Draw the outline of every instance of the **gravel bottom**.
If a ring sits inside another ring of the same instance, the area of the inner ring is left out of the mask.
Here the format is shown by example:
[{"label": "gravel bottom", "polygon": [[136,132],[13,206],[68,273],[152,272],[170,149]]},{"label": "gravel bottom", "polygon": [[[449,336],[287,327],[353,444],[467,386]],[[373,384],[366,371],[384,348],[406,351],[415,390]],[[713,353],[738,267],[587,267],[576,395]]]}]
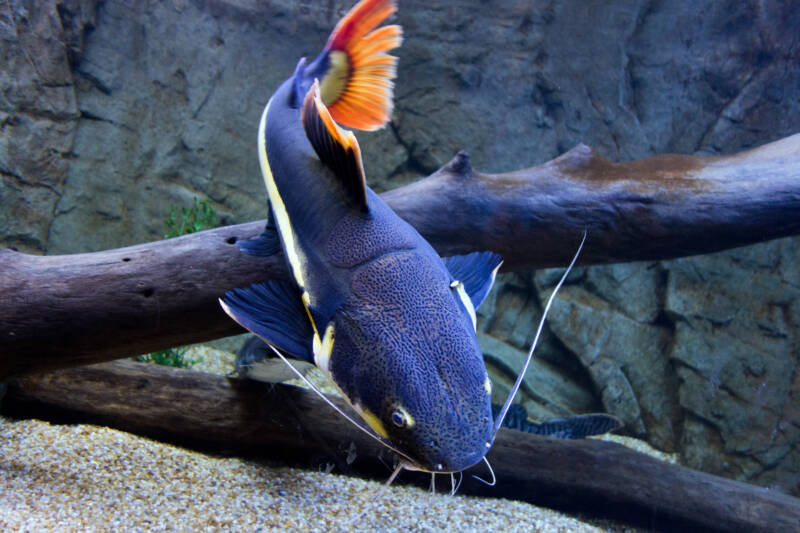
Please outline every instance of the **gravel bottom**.
[{"label": "gravel bottom", "polygon": [[[590,524],[557,512],[516,501],[431,493],[414,487],[395,486],[381,493],[382,483],[338,475],[269,465],[256,461],[203,454],[112,429],[88,425],[54,425],[36,420],[16,420],[0,417],[0,531],[89,531],[404,531],[493,531],[568,532],[637,531],[614,523],[597,522]],[[234,355],[195,345],[189,349],[190,358],[202,360],[191,369],[222,374],[232,371]],[[659,452],[639,441],[617,436],[603,437],[673,462],[675,457]],[[307,377],[327,393],[336,391],[323,377],[312,370]]]},{"label": "gravel bottom", "polygon": [[210,456],[103,427],[87,425],[59,426],[36,420],[16,420],[0,417],[0,531],[394,531],[469,531],[598,532],[602,529],[546,509],[514,501],[433,494],[417,488],[396,486],[381,494],[381,483],[342,476],[265,465],[254,461]]}]

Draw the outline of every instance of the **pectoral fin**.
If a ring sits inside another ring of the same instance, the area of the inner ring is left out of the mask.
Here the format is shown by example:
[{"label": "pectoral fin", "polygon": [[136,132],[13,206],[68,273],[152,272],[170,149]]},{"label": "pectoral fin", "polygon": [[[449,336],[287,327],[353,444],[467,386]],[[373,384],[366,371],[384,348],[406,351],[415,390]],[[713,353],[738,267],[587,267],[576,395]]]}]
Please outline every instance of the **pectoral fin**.
[{"label": "pectoral fin", "polygon": [[343,187],[346,194],[356,206],[364,212],[369,212],[366,195],[366,184],[359,145],[354,134],[350,131],[341,129],[333,120],[319,93],[319,85],[316,80],[305,98],[302,110],[302,121],[305,132],[312,146],[323,164],[332,170],[337,179]]},{"label": "pectoral fin", "polygon": [[313,363],[313,330],[297,289],[292,283],[284,281],[271,281],[266,283],[256,284],[244,289],[236,289],[227,292],[220,302],[226,313],[238,323],[291,358]]},{"label": "pectoral fin", "polygon": [[465,255],[452,256],[443,259],[450,273],[454,279],[461,282],[475,309],[477,309],[483,301],[491,288],[498,270],[502,263],[502,259],[498,254],[491,252],[475,252]]}]

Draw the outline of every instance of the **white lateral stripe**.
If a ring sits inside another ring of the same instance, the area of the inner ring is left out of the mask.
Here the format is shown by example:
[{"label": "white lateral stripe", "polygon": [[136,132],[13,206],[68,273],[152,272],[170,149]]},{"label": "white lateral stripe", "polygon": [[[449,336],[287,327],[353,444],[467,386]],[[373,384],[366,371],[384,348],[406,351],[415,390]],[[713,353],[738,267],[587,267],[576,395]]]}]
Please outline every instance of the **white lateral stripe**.
[{"label": "white lateral stripe", "polygon": [[353,402],[337,383],[332,374],[330,368],[330,361],[335,339],[335,327],[333,321],[327,325],[323,338],[320,342],[319,335],[315,334],[313,341],[313,351],[315,364],[335,387],[347,402],[359,415],[364,422],[377,434],[384,439],[388,438],[388,434],[379,418],[372,413],[357,402]]},{"label": "white lateral stripe", "polygon": [[319,336],[317,328],[310,311],[310,296],[305,290],[305,283],[302,266],[301,252],[296,245],[292,227],[289,216],[274,179],[268,159],[265,132],[267,116],[272,100],[271,98],[262,114],[259,126],[258,139],[259,160],[262,174],[268,194],[270,204],[281,239],[284,245],[293,276],[297,284],[303,292],[303,304],[306,309],[316,340]]},{"label": "white lateral stripe", "polygon": [[469,314],[472,321],[473,327],[476,331],[476,316],[475,309],[470,298],[469,297],[466,292],[463,283],[459,281],[456,287],[456,290],[463,304],[467,310]]},{"label": "white lateral stripe", "polygon": [[258,140],[259,160],[269,199],[280,235],[283,242],[292,271],[293,277],[302,290],[305,286],[302,269],[302,263],[299,250],[297,248],[289,216],[274,180],[268,160],[265,133],[267,115],[272,99],[270,99],[263,112],[260,122],[258,134]]}]

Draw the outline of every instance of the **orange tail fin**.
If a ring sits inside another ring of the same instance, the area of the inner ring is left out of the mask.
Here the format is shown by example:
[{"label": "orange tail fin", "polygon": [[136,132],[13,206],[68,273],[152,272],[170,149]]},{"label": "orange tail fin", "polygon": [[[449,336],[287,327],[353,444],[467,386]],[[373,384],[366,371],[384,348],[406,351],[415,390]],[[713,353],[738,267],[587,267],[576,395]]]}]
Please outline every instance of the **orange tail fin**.
[{"label": "orange tail fin", "polygon": [[402,39],[402,28],[398,25],[378,26],[396,11],[396,0],[362,0],[341,19],[332,33],[324,49],[329,55],[330,67],[320,82],[320,91],[322,100],[328,108],[333,119],[346,126],[364,130],[373,130],[381,128],[389,121],[393,107],[393,80],[396,76],[397,58],[388,54],[389,50],[400,46]]}]

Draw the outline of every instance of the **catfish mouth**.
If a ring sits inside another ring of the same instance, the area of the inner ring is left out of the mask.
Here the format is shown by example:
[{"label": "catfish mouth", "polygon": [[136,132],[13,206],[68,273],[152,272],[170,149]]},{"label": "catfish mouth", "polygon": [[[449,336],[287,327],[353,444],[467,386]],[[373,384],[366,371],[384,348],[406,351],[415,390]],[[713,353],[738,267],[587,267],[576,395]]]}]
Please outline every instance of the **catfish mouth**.
[{"label": "catfish mouth", "polygon": [[412,459],[413,455],[405,453],[401,455],[401,462],[406,470],[410,470],[430,473],[435,474],[448,474],[461,472],[470,468],[483,460],[491,445],[491,442],[487,441],[484,446],[483,450],[446,459],[432,458],[431,460],[423,461]]},{"label": "catfish mouth", "polygon": [[440,463],[430,466],[423,466],[414,462],[410,462],[406,459],[401,459],[401,463],[406,470],[435,474],[453,474],[462,472],[478,464],[485,456],[479,456],[476,460],[464,463],[463,466],[457,465],[444,465]]}]

